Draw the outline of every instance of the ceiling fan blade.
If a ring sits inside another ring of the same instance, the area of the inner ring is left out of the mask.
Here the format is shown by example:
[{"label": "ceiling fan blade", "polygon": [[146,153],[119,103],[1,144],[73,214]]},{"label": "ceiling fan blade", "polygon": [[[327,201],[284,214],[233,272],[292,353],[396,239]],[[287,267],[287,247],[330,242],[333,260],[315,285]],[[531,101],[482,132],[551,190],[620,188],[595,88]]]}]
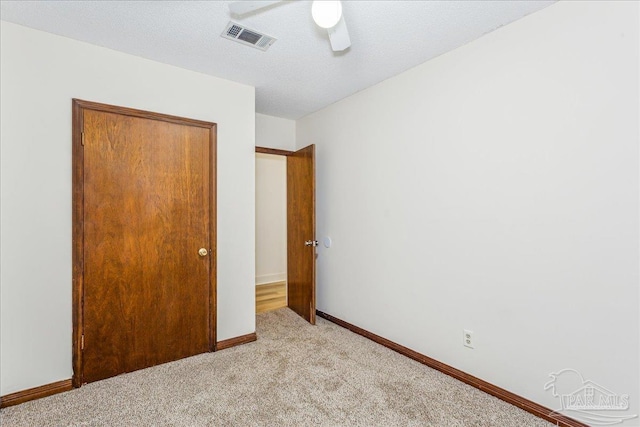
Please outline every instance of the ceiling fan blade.
[{"label": "ceiling fan blade", "polygon": [[274,0],[254,1],[250,1],[234,1],[229,3],[228,6],[231,13],[235,15],[241,16],[251,12],[259,10],[270,6],[284,0]]},{"label": "ceiling fan blade", "polygon": [[328,32],[331,45],[333,51],[343,51],[351,46],[351,42],[346,23],[343,15],[337,24],[333,27],[328,29]]}]

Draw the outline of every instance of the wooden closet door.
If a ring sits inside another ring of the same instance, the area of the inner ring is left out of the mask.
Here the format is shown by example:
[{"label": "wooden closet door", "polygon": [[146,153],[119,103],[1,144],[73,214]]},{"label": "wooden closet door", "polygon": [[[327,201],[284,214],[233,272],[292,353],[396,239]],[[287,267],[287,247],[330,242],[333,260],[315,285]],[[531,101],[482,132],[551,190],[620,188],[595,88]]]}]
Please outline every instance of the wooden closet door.
[{"label": "wooden closet door", "polygon": [[94,381],[213,350],[211,287],[212,267],[211,208],[212,129],[123,114],[85,109],[83,113],[83,227],[83,302],[82,382]]}]

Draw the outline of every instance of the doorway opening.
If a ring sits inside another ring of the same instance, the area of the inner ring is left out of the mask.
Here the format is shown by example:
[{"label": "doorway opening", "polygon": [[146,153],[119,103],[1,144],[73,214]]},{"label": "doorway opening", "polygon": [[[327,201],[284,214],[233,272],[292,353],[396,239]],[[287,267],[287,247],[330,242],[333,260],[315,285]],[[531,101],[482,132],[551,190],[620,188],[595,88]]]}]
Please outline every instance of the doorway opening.
[{"label": "doorway opening", "polygon": [[287,162],[286,155],[260,152],[256,150],[255,158],[256,218],[256,271],[255,292],[256,314],[287,307]]},{"label": "doorway opening", "polygon": [[[278,255],[285,248],[286,256],[284,265],[286,289],[286,306],[310,323],[315,325],[316,307],[316,288],[315,265],[317,241],[315,237],[315,147],[313,144],[294,152],[283,150],[256,147],[256,153],[270,155],[282,158],[286,177],[285,186],[279,185],[280,197],[275,210],[282,212],[282,192],[285,196],[285,232],[280,231],[277,238],[285,237],[285,244],[277,247]],[[274,251],[274,240],[265,239],[262,235],[263,229],[271,230],[275,224],[283,224],[281,215],[273,222],[265,221],[257,230],[256,246],[258,251]],[[263,269],[261,254],[257,254],[257,274],[259,286],[269,283],[275,284],[267,269]],[[262,174],[257,172],[257,188],[263,183]],[[264,220],[257,207],[256,222]],[[263,190],[257,189],[257,197],[262,197]],[[278,181],[282,183],[282,170],[280,169]],[[276,270],[284,268],[281,262]],[[280,295],[282,295],[282,282],[280,284]],[[273,157],[265,159],[279,161]],[[282,296],[279,304],[283,303]],[[259,288],[266,291],[267,288]]]}]

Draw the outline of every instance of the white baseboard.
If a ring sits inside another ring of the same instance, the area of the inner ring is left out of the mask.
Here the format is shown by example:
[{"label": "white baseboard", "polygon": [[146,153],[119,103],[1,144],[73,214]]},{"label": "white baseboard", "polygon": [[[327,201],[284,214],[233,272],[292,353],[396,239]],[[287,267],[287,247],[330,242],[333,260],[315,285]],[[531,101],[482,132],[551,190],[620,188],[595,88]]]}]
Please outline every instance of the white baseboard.
[{"label": "white baseboard", "polygon": [[279,282],[286,281],[287,277],[286,278],[286,273],[278,273],[274,274],[270,274],[258,276],[256,276],[256,285],[268,284],[269,283]]}]

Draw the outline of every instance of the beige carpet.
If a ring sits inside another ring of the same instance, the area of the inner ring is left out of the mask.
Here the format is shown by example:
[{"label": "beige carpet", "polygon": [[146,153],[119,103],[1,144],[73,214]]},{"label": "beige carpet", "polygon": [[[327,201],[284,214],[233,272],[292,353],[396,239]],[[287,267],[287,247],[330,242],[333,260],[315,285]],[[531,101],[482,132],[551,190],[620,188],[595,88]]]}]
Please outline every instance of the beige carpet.
[{"label": "beige carpet", "polygon": [[348,426],[501,426],[548,426],[552,425],[508,404],[322,319],[314,326],[309,325],[287,308],[258,315],[257,320],[258,341],[223,351],[197,356],[90,384],[69,392],[0,410],[1,426]]}]

